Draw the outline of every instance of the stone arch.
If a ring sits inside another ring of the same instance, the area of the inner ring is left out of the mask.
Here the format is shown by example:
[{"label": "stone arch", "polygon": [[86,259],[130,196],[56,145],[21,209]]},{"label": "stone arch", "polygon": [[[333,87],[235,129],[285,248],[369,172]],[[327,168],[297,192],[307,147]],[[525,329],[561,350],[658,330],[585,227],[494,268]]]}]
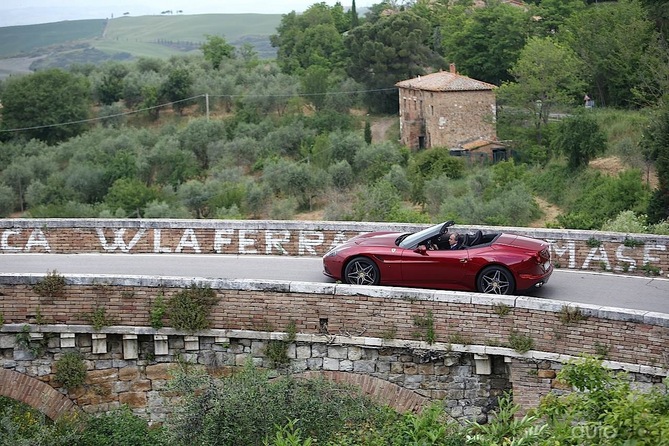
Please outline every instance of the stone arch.
[{"label": "stone arch", "polygon": [[354,385],[360,387],[364,393],[370,396],[377,402],[388,405],[399,412],[419,412],[431,401],[426,397],[420,395],[413,391],[376,377],[368,375],[337,371],[307,371],[293,376],[308,378],[322,377],[338,383],[344,383]]},{"label": "stone arch", "polygon": [[37,379],[15,371],[6,369],[0,369],[0,396],[5,396],[26,404],[38,410],[46,415],[50,419],[55,420],[65,414],[77,409],[77,406],[66,396],[62,394],[47,384]]}]

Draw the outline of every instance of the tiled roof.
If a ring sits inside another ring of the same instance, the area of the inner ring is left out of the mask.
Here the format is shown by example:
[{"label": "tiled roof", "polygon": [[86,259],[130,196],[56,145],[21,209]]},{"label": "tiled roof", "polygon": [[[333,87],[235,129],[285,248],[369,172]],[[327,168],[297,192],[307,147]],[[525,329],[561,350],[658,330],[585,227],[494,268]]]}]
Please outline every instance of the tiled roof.
[{"label": "tiled roof", "polygon": [[444,71],[439,72],[417,77],[412,79],[401,81],[395,84],[396,87],[430,91],[465,91],[492,90],[497,88],[495,85],[476,80],[456,73]]},{"label": "tiled roof", "polygon": [[505,147],[505,146],[496,141],[485,140],[481,139],[476,140],[462,144],[461,147],[465,150],[471,151],[482,148],[489,145],[489,148],[501,148]]}]

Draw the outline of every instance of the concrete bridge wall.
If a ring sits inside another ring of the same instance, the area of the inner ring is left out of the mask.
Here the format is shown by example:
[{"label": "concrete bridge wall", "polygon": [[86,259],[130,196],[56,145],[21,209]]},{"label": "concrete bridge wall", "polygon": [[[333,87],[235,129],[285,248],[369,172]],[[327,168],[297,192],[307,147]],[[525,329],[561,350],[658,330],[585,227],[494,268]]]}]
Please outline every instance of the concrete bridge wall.
[{"label": "concrete bridge wall", "polygon": [[[285,340],[291,324],[296,328],[295,339],[289,343],[287,372],[326,375],[334,379],[358,382],[381,399],[405,410],[415,410],[428,400],[442,400],[455,417],[484,418],[501,392],[512,387],[516,401],[528,408],[549,391],[561,388],[554,375],[563,363],[583,353],[606,354],[606,366],[631,372],[640,385],[653,385],[669,374],[669,315],[643,311],[583,305],[525,297],[495,297],[470,293],[296,282],[268,282],[157,277],[67,276],[63,295],[46,297],[38,295],[33,286],[44,279],[45,275],[0,275],[0,310],[5,322],[0,331],[0,367],[49,385],[85,411],[99,411],[124,403],[153,420],[161,421],[172,406],[165,388],[169,369],[180,357],[221,374],[250,360],[261,366],[273,367],[264,348],[272,340]],[[210,313],[210,330],[188,334],[171,328],[151,329],[149,316],[153,303],[160,296],[168,297],[192,285],[212,288],[220,299]],[[54,379],[54,362],[69,349],[83,352],[88,365],[87,384],[80,389],[63,389]],[[101,308],[112,325],[94,330],[87,316]],[[513,335],[525,336],[534,342],[529,352],[514,350]],[[17,343],[17,334],[29,333],[31,345],[44,347],[41,354]],[[34,404],[34,396],[17,397],[12,397]]]}]

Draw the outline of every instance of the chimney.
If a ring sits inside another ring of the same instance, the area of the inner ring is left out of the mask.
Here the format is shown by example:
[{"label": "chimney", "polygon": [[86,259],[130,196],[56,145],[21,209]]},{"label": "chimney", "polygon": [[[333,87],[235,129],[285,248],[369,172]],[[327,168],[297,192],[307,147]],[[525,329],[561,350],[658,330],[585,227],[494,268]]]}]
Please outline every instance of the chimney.
[{"label": "chimney", "polygon": [[450,63],[450,73],[457,74],[455,63]]}]

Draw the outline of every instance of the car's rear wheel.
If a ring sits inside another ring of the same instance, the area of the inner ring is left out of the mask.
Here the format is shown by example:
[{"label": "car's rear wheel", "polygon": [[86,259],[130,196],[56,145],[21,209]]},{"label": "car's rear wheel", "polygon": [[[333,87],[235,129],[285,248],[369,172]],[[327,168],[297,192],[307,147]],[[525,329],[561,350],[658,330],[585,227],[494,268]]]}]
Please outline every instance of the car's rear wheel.
[{"label": "car's rear wheel", "polygon": [[515,281],[510,271],[504,267],[493,265],[485,268],[481,271],[477,280],[477,290],[482,293],[505,295],[512,294],[515,290]]},{"label": "car's rear wheel", "polygon": [[366,257],[356,257],[347,263],[344,272],[344,283],[363,285],[377,285],[380,281],[380,273],[378,268],[372,260]]}]

